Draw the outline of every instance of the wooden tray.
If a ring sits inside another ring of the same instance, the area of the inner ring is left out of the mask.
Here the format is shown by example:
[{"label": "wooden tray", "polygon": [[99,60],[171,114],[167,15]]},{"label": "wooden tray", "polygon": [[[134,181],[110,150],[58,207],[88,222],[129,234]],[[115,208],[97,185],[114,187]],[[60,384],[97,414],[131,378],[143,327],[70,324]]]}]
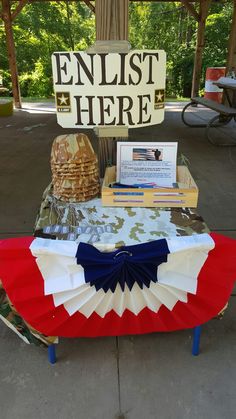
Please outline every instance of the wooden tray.
[{"label": "wooden tray", "polygon": [[177,166],[177,179],[178,187],[174,188],[112,188],[108,186],[116,181],[116,166],[106,168],[105,176],[102,187],[102,202],[103,206],[107,206],[114,207],[112,206],[125,207],[197,207],[198,197],[198,188],[187,167],[185,166]]}]

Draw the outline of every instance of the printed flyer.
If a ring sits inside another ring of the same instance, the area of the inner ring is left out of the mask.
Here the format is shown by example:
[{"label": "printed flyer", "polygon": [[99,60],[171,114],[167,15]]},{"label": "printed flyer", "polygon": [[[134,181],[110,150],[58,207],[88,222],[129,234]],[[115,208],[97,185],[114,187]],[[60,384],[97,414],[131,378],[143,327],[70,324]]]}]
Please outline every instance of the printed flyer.
[{"label": "printed flyer", "polygon": [[176,187],[177,146],[178,142],[117,142],[117,181],[120,185],[146,188],[171,187]]}]

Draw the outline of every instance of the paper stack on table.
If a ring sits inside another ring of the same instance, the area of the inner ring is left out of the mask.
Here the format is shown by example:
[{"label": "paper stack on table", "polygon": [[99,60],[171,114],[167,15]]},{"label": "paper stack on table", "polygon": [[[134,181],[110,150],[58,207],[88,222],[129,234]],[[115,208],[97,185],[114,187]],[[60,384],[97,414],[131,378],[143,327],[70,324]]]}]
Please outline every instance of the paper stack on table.
[{"label": "paper stack on table", "polygon": [[63,201],[72,202],[77,202],[86,201],[95,197],[98,195],[100,187],[99,178],[98,159],[87,136],[83,134],[70,134],[56,137],[52,145],[51,160],[52,179],[53,187],[53,193],[55,197]]}]

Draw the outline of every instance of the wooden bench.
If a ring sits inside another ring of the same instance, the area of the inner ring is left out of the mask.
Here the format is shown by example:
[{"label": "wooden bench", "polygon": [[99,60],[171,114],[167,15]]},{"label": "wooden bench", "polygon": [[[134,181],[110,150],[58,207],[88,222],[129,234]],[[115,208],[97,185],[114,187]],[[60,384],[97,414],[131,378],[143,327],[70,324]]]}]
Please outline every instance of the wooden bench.
[{"label": "wooden bench", "polygon": [[[184,124],[190,127],[206,127],[206,134],[207,138],[211,144],[219,146],[236,146],[236,143],[216,143],[212,138],[210,134],[210,128],[224,125],[229,123],[233,117],[236,122],[236,108],[231,107],[223,104],[218,103],[212,100],[200,97],[193,97],[189,103],[183,108],[181,116],[182,120]],[[206,123],[194,124],[186,120],[185,112],[188,108],[192,106],[196,108],[197,105],[201,105],[218,113]]]}]

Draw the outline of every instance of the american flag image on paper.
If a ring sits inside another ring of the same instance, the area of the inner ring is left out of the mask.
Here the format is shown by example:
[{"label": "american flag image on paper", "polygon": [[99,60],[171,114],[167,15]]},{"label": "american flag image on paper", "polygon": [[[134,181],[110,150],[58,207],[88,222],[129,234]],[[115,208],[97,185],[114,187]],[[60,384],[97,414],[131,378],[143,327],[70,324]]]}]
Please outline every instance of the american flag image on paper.
[{"label": "american flag image on paper", "polygon": [[236,241],[220,235],[212,234],[197,234],[185,237],[173,237],[104,251],[99,246],[95,247],[90,244],[30,237],[10,239],[0,241],[0,277],[10,300],[24,320],[37,330],[46,335],[70,337],[133,334],[175,330],[193,327],[204,323],[216,315],[223,309],[229,298],[236,278]]}]

